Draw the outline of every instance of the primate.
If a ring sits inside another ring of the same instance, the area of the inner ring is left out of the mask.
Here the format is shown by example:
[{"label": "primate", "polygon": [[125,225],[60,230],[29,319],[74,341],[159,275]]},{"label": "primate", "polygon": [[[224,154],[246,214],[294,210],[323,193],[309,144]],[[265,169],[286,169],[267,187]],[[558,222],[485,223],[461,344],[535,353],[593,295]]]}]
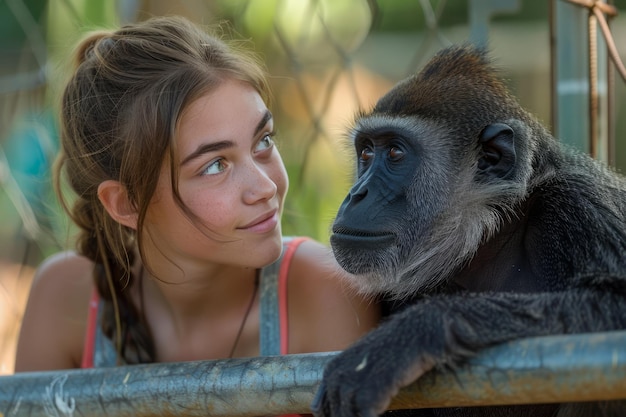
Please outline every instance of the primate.
[{"label": "primate", "polygon": [[[371,112],[359,114],[350,132],[358,162],[356,181],[340,207],[332,228],[331,247],[342,268],[356,276],[354,283],[362,292],[383,294],[393,301],[393,310],[380,326],[329,362],[312,408],[317,417],[359,416],[372,417],[384,412],[397,391],[433,369],[454,369],[480,350],[510,340],[532,336],[626,329],[626,180],[587,155],[567,149],[521,106],[507,89],[484,49],[462,44],[440,51],[421,72],[400,82],[377,102]],[[535,415],[626,415],[625,403],[614,401],[602,403],[556,404],[414,411],[416,415]]]}]

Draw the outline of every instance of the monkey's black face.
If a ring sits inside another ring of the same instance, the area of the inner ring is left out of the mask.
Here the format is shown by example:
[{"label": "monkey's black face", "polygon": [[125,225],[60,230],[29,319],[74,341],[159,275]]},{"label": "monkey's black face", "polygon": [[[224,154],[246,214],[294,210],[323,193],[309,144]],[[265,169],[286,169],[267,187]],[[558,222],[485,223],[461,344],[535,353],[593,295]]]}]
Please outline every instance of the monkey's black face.
[{"label": "monkey's black face", "polygon": [[[418,153],[415,143],[411,143],[402,133],[381,125],[379,129],[359,133],[355,139],[355,147],[358,160],[358,179],[341,206],[334,224],[331,243],[342,266],[350,272],[359,274],[371,272],[380,267],[381,257],[392,255],[400,243],[400,231],[398,227],[399,220],[406,216],[408,210],[407,189],[418,162]],[[342,256],[342,251],[349,251],[349,256]]]},{"label": "monkey's black face", "polygon": [[511,119],[511,125],[493,122],[474,135],[463,136],[450,130],[448,126],[423,117],[375,112],[358,119],[352,132],[358,164],[358,177],[338,211],[330,241],[336,259],[345,270],[358,276],[355,285],[364,292],[387,292],[401,296],[439,285],[446,275],[455,270],[472,256],[475,248],[496,229],[503,216],[496,206],[484,201],[517,201],[525,196],[524,170],[518,167],[515,146],[515,121]]},{"label": "monkey's black face", "polygon": [[[430,227],[442,209],[450,182],[446,177],[451,168],[450,148],[440,151],[442,133],[446,130],[415,118],[403,118],[375,114],[360,118],[352,132],[358,165],[357,180],[340,207],[333,226],[330,242],[336,259],[345,270],[361,277],[356,284],[366,292],[389,291],[401,278],[402,272],[411,266],[402,264],[400,260],[410,259],[417,242],[428,237]],[[443,172],[433,175],[443,168]]]}]

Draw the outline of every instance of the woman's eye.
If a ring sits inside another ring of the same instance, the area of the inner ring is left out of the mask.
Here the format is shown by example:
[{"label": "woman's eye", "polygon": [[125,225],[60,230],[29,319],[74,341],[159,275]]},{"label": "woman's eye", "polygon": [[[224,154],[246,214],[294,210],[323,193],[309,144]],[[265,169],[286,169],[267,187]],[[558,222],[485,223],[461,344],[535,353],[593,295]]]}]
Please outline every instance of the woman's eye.
[{"label": "woman's eye", "polygon": [[212,162],[206,167],[202,173],[204,175],[213,175],[218,174],[222,172],[226,169],[226,166],[223,159],[219,158]]},{"label": "woman's eye", "polygon": [[259,152],[264,150],[269,149],[274,145],[274,142],[271,135],[267,134],[258,142],[255,151]]}]

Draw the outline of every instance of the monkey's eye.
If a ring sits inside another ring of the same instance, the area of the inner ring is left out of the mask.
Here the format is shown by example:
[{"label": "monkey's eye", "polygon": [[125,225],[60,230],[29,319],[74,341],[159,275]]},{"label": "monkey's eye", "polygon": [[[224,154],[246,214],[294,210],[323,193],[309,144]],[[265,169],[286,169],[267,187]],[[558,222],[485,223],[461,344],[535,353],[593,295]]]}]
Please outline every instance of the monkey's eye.
[{"label": "monkey's eye", "polygon": [[369,161],[374,155],[374,153],[372,149],[368,147],[366,147],[362,149],[360,155],[360,159],[363,161]]},{"label": "monkey's eye", "polygon": [[397,161],[403,158],[405,153],[404,152],[401,148],[397,147],[394,146],[389,149],[389,158],[393,161]]}]

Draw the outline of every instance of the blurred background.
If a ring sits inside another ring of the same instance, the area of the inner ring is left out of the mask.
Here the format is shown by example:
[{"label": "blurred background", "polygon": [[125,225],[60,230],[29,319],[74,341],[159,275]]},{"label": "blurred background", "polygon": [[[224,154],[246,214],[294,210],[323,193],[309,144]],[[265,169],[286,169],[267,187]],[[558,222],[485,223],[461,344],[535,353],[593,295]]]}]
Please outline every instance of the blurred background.
[{"label": "blurred background", "polygon": [[[524,107],[537,116],[558,138],[607,162],[622,171],[626,163],[626,115],[626,88],[623,81],[614,71],[599,31],[593,25],[589,36],[589,9],[562,0],[79,0],[0,0],[0,374],[12,374],[15,341],[34,269],[45,256],[71,246],[73,229],[61,212],[52,191],[50,171],[58,145],[56,125],[57,102],[69,68],[67,62],[75,43],[86,31],[117,26],[157,15],[179,14],[211,27],[227,28],[228,35],[244,40],[261,55],[270,71],[275,101],[270,105],[275,116],[279,146],[292,181],[282,224],[285,234],[308,235],[327,243],[330,223],[351,182],[354,160],[344,134],[356,111],[369,109],[394,83],[419,69],[436,51],[450,44],[469,41],[488,44],[505,80]],[[626,0],[611,2],[620,13],[609,20],[619,55],[626,58]],[[598,112],[590,114],[589,91],[596,92]],[[589,41],[597,35],[597,55],[589,52]],[[591,79],[589,68],[598,68]]]}]

